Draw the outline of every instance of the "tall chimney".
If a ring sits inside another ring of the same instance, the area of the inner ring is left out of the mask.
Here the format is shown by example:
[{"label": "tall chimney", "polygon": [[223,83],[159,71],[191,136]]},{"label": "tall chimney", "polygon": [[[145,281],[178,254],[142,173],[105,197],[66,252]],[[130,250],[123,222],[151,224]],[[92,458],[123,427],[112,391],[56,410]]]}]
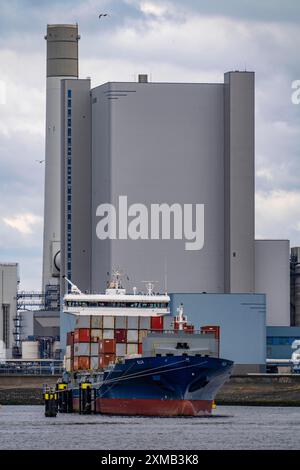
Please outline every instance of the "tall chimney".
[{"label": "tall chimney", "polygon": [[57,24],[55,25],[47,25],[47,34],[45,38],[47,42],[47,71],[46,94],[46,132],[45,155],[45,186],[44,209],[44,229],[43,252],[43,288],[44,292],[47,285],[59,284],[60,254],[60,239],[61,175],[60,167],[61,167],[60,157],[61,151],[61,80],[67,78],[78,78],[78,42],[80,38],[78,34],[78,25]]}]

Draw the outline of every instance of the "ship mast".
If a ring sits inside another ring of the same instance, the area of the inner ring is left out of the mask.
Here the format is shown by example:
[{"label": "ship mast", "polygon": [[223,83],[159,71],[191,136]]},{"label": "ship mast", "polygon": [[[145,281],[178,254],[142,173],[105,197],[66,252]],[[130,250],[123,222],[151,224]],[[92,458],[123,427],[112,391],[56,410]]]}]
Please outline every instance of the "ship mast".
[{"label": "ship mast", "polygon": [[182,302],[178,308],[177,307],[178,316],[176,317],[176,321],[178,325],[178,328],[181,332],[183,329],[184,324],[185,326],[186,320],[186,316],[184,316],[184,310]]}]

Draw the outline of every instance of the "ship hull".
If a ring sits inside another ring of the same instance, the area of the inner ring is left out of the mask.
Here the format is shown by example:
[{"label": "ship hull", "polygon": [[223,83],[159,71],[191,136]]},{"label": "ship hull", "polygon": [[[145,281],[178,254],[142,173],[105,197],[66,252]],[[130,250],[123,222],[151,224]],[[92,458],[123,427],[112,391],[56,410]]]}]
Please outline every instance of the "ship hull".
[{"label": "ship hull", "polygon": [[148,399],[100,399],[97,400],[97,412],[104,414],[133,415],[146,416],[203,416],[211,414],[212,406],[212,401],[206,400],[182,400],[174,399],[170,400]]},{"label": "ship hull", "polygon": [[[213,401],[219,389],[229,377],[233,366],[233,362],[217,358],[190,356],[173,356],[171,357],[153,357],[127,360],[122,364],[117,364],[111,369],[105,372],[101,383],[93,386],[92,399],[90,407],[92,412],[104,414],[154,416],[201,416],[211,414]],[[78,388],[73,388],[73,411],[83,411],[85,405],[80,404],[81,395]]]}]

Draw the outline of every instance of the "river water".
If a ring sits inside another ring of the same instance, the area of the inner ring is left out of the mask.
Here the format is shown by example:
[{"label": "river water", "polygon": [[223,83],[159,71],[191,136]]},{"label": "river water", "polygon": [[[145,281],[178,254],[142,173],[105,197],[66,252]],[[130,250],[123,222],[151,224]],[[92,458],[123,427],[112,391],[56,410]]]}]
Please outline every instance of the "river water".
[{"label": "river water", "polygon": [[43,406],[1,406],[0,411],[0,449],[81,449],[134,450],[138,449],[185,450],[220,449],[300,449],[300,408],[292,407],[257,407],[219,406],[214,412],[213,416],[208,418],[155,418],[133,417],[103,416],[98,415],[82,416],[75,414],[60,414],[55,418],[45,418]]}]

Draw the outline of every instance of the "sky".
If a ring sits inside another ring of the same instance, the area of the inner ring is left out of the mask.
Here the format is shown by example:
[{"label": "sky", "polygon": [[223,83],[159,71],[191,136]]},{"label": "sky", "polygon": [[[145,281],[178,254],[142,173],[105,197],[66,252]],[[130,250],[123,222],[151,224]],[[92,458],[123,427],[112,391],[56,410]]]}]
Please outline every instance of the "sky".
[{"label": "sky", "polygon": [[[139,73],[148,73],[153,82],[223,82],[223,72],[231,70],[250,70],[256,72],[256,238],[289,238],[292,246],[300,245],[300,105],[292,102],[292,82],[300,79],[300,2],[296,0],[171,0],[0,0],[0,247],[0,261],[18,262],[20,266],[21,288],[27,290],[41,290],[43,218],[44,164],[39,161],[44,159],[45,121],[45,64],[46,43],[44,39],[47,23],[78,23],[81,37],[79,46],[80,62],[80,78],[92,77],[92,87],[108,81],[135,81]],[[99,12],[109,13],[108,17],[98,20]]]}]

